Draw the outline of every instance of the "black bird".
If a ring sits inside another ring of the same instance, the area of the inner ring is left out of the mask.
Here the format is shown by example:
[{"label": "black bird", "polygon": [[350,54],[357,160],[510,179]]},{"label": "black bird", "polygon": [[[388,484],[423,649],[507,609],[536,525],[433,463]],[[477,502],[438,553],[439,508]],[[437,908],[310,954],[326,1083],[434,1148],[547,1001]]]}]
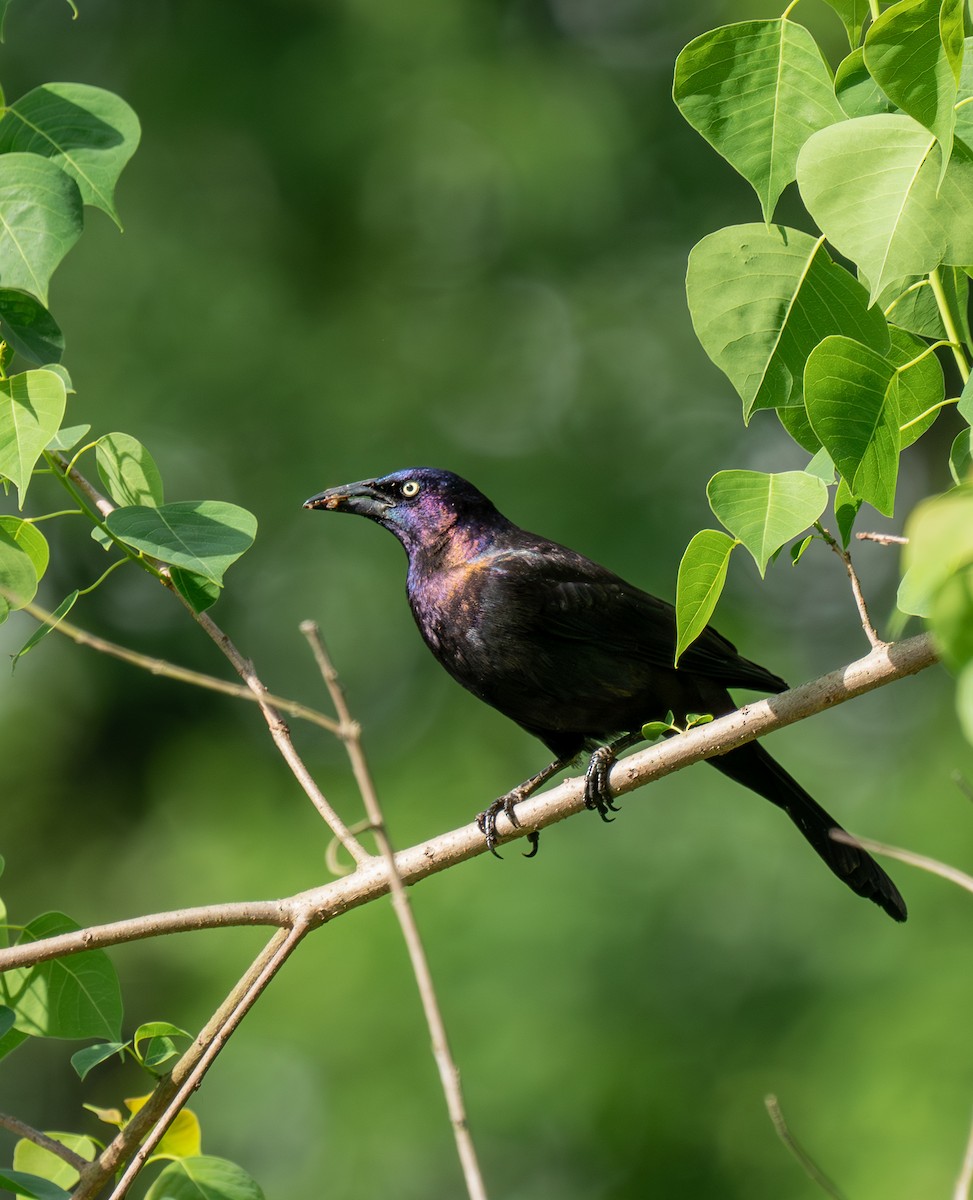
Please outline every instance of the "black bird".
[{"label": "black bird", "polygon": [[[788,687],[780,677],[741,656],[727,639],[709,626],[673,667],[677,631],[674,608],[576,552],[515,526],[475,487],[450,471],[415,468],[329,489],[307,500],[304,507],[359,514],[376,522],[399,538],[408,556],[407,595],[419,631],[436,658],[459,683],[541,740],[557,760],[490,806],[477,818],[491,851],[497,844],[496,820],[502,810],[516,826],[515,805],[585,750],[593,751],[586,774],[585,803],[606,819],[614,808],[608,777],[617,752],[640,741],[642,725],[671,711],[679,724],[691,713],[723,715],[737,708],[727,689],[737,687],[777,693]],[[856,893],[873,901],[898,922],[906,920],[906,905],[891,879],[863,849],[833,840],[829,833],[841,826],[755,741],[707,761],[784,810],[828,867]]]}]

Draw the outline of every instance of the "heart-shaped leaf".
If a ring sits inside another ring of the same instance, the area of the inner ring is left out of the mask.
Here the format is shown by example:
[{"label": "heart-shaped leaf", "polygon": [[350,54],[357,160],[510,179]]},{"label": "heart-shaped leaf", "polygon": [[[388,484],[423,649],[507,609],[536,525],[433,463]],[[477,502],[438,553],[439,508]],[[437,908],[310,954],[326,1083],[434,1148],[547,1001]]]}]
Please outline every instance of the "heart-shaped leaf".
[{"label": "heart-shaped leaf", "polygon": [[23,290],[34,296],[46,307],[49,281],[56,267],[81,234],[83,226],[81,195],[75,182],[52,161],[36,154],[10,153],[0,155],[0,283],[3,287]]},{"label": "heart-shaped leaf", "polygon": [[747,21],[718,28],[695,38],[677,57],[673,91],[674,100],[689,123],[756,189],[766,221],[770,221],[780,193],[795,177],[798,151],[812,133],[846,117],[834,95],[830,71],[812,35],[804,26],[784,19]]},{"label": "heart-shaped leaf", "polygon": [[124,433],[111,433],[100,438],[96,445],[96,461],[99,474],[112,499],[120,506],[134,506],[141,505],[157,507],[163,504],[163,486],[160,472],[148,451],[136,438]]},{"label": "heart-shaped leaf", "polygon": [[828,491],[822,480],[803,471],[797,471],[774,474],[742,470],[731,470],[718,472],[708,483],[707,493],[712,511],[729,531],[751,552],[762,577],[769,558],[788,541],[802,533],[819,518],[827,503]]},{"label": "heart-shaped leaf", "polygon": [[33,370],[0,380],[0,475],[10,479],[17,487],[21,508],[35,464],[60,425],[66,407],[66,390],[58,374],[48,370]]},{"label": "heart-shaped leaf", "polygon": [[804,365],[813,348],[828,335],[841,333],[884,353],[889,347],[888,327],[880,309],[867,307],[867,292],[850,273],[832,261],[820,240],[786,227],[755,224],[724,228],[704,238],[690,253],[687,277],[687,296],[695,331],[706,353],[725,374],[742,397],[745,421],[757,409],[802,405]]},{"label": "heart-shaped leaf", "polygon": [[126,544],[160,561],[184,568],[220,587],[227,568],[252,545],[257,527],[256,518],[245,509],[222,501],[175,502],[157,507],[137,506],[116,509],[107,518],[106,525],[110,533]]}]

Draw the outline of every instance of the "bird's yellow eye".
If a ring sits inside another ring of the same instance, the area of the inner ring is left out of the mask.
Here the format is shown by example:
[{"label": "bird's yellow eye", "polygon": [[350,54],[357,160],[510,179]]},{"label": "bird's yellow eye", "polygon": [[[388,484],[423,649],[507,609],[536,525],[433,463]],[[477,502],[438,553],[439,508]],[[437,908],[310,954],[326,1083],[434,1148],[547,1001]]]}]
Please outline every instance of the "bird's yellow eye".
[{"label": "bird's yellow eye", "polygon": [[401,486],[401,494],[407,498],[411,498],[417,495],[420,490],[420,484],[414,480],[406,480]]}]

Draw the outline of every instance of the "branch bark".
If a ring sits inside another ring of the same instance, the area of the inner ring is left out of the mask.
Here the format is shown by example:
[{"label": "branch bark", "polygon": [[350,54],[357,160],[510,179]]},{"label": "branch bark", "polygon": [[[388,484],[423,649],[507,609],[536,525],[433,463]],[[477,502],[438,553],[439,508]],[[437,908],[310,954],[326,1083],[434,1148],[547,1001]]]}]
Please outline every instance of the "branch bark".
[{"label": "branch bark", "polygon": [[[783,693],[748,704],[730,714],[624,758],[612,769],[611,782],[617,794],[626,794],[664,776],[925,669],[939,660],[931,635],[924,634],[896,643],[881,646],[853,663]],[[312,929],[389,892],[389,866],[379,857],[370,857],[352,874],[285,899],[199,907],[98,926],[0,950],[0,970],[29,965],[55,957],[163,933],[236,925],[278,925],[287,929],[305,920]],[[483,836],[474,821],[395,854],[395,864],[404,883],[409,885],[486,852]],[[527,800],[516,808],[520,824],[515,830],[503,816],[498,823],[502,840],[509,840],[556,823],[583,810],[583,778],[578,776]]]}]

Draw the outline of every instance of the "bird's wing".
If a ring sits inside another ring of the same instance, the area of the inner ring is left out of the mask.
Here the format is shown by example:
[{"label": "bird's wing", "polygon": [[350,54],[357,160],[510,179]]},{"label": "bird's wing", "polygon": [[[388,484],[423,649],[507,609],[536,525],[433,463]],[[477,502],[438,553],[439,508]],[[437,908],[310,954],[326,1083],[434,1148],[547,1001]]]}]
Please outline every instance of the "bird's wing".
[{"label": "bird's wing", "polygon": [[[540,543],[497,556],[490,573],[499,601],[536,614],[538,629],[545,637],[578,642],[597,641],[604,650],[613,649],[618,655],[672,670],[676,643],[676,612],[672,605],[635,587],[596,563],[555,543]],[[745,687],[778,693],[786,688],[784,680],[740,655],[734,645],[709,625],[681,657],[678,669],[729,687]]]}]

